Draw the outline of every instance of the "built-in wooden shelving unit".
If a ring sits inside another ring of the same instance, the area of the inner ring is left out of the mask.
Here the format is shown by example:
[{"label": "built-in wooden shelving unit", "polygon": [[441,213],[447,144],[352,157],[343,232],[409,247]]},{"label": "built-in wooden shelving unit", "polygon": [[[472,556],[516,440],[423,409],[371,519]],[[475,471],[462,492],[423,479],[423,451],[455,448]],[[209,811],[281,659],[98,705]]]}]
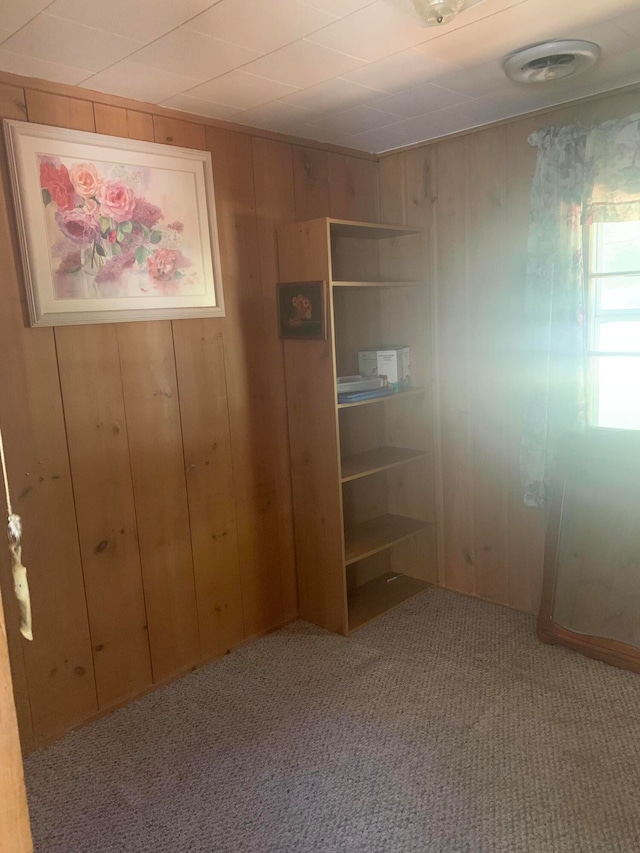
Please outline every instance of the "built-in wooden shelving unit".
[{"label": "built-in wooden shelving unit", "polygon": [[[278,232],[280,280],[286,282],[326,280],[328,284],[328,336],[326,341],[284,340],[301,617],[324,627],[346,634],[436,582],[429,411],[428,334],[423,234],[419,229],[323,218],[281,227]],[[404,343],[411,347],[412,387],[401,393],[350,403],[337,402],[336,376],[357,373],[357,351],[382,342]]]},{"label": "built-in wooden shelving unit", "polygon": [[404,448],[392,447],[385,446],[361,452],[342,458],[341,463],[341,478],[343,483],[356,479],[367,476],[417,461],[426,457],[426,452]]}]

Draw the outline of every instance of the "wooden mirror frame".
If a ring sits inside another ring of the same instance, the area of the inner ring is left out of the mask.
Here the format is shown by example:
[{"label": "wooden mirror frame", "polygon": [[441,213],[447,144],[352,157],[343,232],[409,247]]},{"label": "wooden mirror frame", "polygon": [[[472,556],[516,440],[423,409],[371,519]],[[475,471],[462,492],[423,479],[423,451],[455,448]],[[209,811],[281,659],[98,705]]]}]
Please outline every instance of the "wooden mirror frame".
[{"label": "wooden mirror frame", "polygon": [[562,644],[585,655],[605,662],[611,665],[640,673],[640,649],[618,640],[575,632],[556,623],[553,618],[557,575],[557,563],[567,491],[573,473],[578,465],[588,464],[589,460],[610,460],[637,469],[640,476],[640,433],[610,430],[594,430],[584,435],[572,436],[565,441],[558,455],[558,463],[548,521],[545,545],[543,584],[541,602],[537,624],[537,636],[543,642],[550,644]]}]

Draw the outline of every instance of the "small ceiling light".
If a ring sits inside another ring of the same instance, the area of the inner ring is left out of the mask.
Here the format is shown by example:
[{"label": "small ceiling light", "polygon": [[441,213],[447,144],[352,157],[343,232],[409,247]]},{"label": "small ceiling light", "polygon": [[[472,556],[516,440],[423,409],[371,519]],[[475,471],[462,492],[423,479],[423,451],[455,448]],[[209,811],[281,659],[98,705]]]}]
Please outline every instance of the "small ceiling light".
[{"label": "small ceiling light", "polygon": [[461,11],[465,4],[465,0],[413,0],[416,10],[424,22],[428,26],[435,26],[447,24]]},{"label": "small ceiling light", "polygon": [[580,40],[558,40],[533,45],[519,49],[503,59],[502,67],[505,73],[513,81],[525,83],[543,83],[552,82],[585,71],[596,63],[600,56],[600,48],[596,43]]}]

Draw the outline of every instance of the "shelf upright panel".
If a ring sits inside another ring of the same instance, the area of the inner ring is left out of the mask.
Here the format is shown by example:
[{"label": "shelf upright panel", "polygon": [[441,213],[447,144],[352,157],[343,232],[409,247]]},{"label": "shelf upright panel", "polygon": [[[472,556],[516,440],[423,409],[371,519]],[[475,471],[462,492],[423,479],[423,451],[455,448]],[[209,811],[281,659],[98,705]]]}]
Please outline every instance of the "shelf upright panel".
[{"label": "shelf upright panel", "polygon": [[[299,587],[300,617],[329,630],[344,634],[348,632],[346,581],[343,564],[344,541],[338,424],[336,405],[335,366],[331,296],[331,288],[327,286],[328,310],[328,332],[326,340],[283,340],[287,392],[295,535]],[[280,227],[278,231],[280,282],[321,280],[330,281],[329,225],[326,218]]]}]

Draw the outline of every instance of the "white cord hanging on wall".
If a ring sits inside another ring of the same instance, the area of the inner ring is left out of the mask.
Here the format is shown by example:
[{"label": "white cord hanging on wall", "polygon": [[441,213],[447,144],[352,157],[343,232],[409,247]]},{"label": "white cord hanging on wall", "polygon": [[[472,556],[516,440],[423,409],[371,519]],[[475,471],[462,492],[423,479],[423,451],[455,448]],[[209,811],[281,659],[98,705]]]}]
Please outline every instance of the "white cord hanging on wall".
[{"label": "white cord hanging on wall", "polygon": [[2,433],[0,426],[0,460],[3,478],[6,503],[8,515],[8,526],[7,530],[11,565],[14,583],[14,592],[19,604],[20,616],[20,631],[23,637],[28,640],[33,640],[30,596],[26,568],[22,563],[21,552],[22,523],[19,516],[13,513],[12,508]]}]

